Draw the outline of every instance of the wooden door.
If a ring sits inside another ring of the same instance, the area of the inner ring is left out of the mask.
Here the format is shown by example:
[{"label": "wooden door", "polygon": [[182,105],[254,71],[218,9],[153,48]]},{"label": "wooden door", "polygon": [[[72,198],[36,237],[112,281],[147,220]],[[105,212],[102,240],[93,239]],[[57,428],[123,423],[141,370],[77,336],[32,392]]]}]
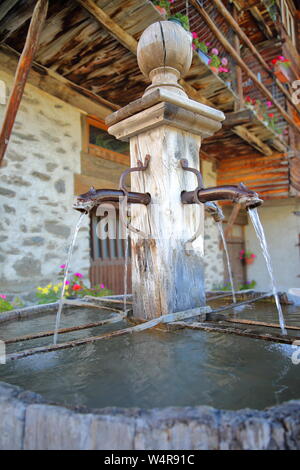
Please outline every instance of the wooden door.
[{"label": "wooden door", "polygon": [[[126,245],[125,240],[119,237],[119,229],[117,225],[116,238],[99,239],[96,228],[101,219],[92,213],[91,218],[90,229],[91,251],[90,280],[92,286],[103,284],[107,288],[112,290],[113,294],[124,294],[125,256]],[[128,241],[128,260],[127,265],[128,269],[127,280],[127,293],[131,293],[131,249],[130,238]],[[117,224],[120,224],[119,217],[117,219]]]},{"label": "wooden door", "polygon": [[[241,285],[245,285],[247,281],[247,276],[246,269],[245,265],[241,262],[240,257],[240,252],[245,249],[244,231],[242,226],[234,225],[233,230],[227,242],[229,255],[233,277],[235,289],[238,290]],[[224,254],[224,282],[226,285],[229,281],[229,277],[226,258],[225,253]]]}]

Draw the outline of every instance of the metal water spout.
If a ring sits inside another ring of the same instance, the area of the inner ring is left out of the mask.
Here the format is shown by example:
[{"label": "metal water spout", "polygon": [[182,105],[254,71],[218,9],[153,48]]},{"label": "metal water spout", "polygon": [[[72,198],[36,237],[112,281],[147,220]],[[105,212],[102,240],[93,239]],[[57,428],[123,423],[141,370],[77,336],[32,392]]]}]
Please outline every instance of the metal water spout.
[{"label": "metal water spout", "polygon": [[[104,202],[119,203],[124,197],[124,193],[122,190],[108,189],[96,189],[92,187],[89,191],[77,197],[73,205],[73,208],[81,212],[90,212],[94,207],[98,206]],[[151,200],[150,194],[133,192],[128,192],[128,204],[141,204],[146,205],[150,204]]]},{"label": "metal water spout", "polygon": [[126,198],[126,204],[137,204],[148,205],[151,201],[151,197],[149,193],[130,192],[126,185],[126,178],[130,173],[135,172],[145,171],[148,167],[151,158],[150,155],[146,155],[144,163],[139,159],[136,167],[127,169],[121,174],[119,186],[119,190],[113,189],[96,189],[93,187],[87,192],[77,197],[73,205],[73,208],[81,212],[89,212],[94,208],[105,202],[120,203]]},{"label": "metal water spout", "polygon": [[238,186],[231,186],[227,185],[200,189],[196,191],[184,191],[181,196],[182,204],[196,204],[200,202],[205,203],[215,201],[219,201],[230,200],[236,203],[240,204],[247,209],[252,209],[257,207],[263,204],[263,200],[260,199],[257,193],[249,189],[242,183]]},{"label": "metal water spout", "polygon": [[215,222],[222,222],[225,218],[225,217],[222,210],[219,206],[219,205],[214,202],[209,202],[211,201],[204,203],[205,208],[205,212],[209,215],[212,216]]}]

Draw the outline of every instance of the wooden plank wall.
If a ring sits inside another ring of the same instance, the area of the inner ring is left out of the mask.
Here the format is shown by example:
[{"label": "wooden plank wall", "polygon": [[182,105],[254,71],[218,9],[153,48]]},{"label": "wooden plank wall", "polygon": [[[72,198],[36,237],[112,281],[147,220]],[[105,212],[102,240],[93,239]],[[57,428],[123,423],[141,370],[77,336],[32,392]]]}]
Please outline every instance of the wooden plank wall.
[{"label": "wooden plank wall", "polygon": [[251,189],[259,193],[263,199],[268,199],[285,198],[289,196],[289,179],[290,165],[286,154],[277,153],[267,157],[258,156],[254,154],[239,158],[226,158],[219,161],[217,168],[217,185],[236,185],[242,182]]}]

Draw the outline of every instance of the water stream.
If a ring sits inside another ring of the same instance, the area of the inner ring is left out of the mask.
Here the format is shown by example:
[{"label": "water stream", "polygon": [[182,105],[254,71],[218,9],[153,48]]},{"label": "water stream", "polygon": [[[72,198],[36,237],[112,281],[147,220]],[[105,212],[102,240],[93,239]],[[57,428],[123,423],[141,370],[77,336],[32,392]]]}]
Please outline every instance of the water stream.
[{"label": "water stream", "polygon": [[224,249],[226,256],[228,270],[231,287],[232,293],[233,303],[236,303],[236,298],[234,285],[233,280],[231,264],[229,255],[228,248],[223,229],[223,225],[221,221],[219,222],[217,222],[217,224],[220,234],[223,244]]},{"label": "water stream", "polygon": [[124,291],[123,306],[124,314],[126,314],[127,306],[127,295],[128,273],[128,269],[129,247],[129,238],[128,219],[127,221],[128,213],[128,200],[127,195],[123,198],[125,199],[120,200],[120,205],[121,219],[123,223],[125,232],[124,234],[125,236],[125,242],[124,265]]},{"label": "water stream", "polygon": [[71,243],[69,247],[67,258],[64,270],[64,276],[62,289],[60,298],[58,311],[56,316],[56,320],[53,341],[54,344],[57,344],[58,330],[60,326],[61,315],[64,301],[64,297],[67,279],[68,278],[69,268],[72,256],[73,250],[75,245],[79,230],[82,224],[84,217],[87,214],[82,213],[79,218],[74,229],[72,236]]},{"label": "water stream", "polygon": [[259,240],[266,263],[268,271],[270,276],[272,293],[273,293],[275,299],[276,305],[278,311],[279,321],[282,333],[282,334],[286,335],[287,333],[285,325],[285,322],[276,286],[273,270],[271,259],[268,248],[267,242],[265,236],[264,230],[260,220],[258,212],[256,208],[248,210],[248,212],[254,228],[257,236]]}]

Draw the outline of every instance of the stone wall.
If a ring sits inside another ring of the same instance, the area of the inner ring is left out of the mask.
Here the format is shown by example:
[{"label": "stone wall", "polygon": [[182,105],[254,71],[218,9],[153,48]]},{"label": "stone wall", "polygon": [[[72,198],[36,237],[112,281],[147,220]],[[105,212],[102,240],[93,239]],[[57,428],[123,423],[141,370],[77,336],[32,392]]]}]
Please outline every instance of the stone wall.
[{"label": "stone wall", "polygon": [[[223,252],[220,248],[220,238],[217,226],[215,222],[211,216],[206,216],[205,221],[205,237],[204,241],[205,261],[205,274],[206,290],[210,290],[215,287],[223,286],[224,282],[224,273]],[[203,178],[205,187],[212,187],[217,185],[216,180],[217,175],[213,168],[213,164],[207,161],[203,161],[202,166]]]},{"label": "stone wall", "polygon": [[32,392],[27,392],[18,387],[0,382],[0,450],[209,450],[280,450],[287,449],[300,450],[300,401],[293,401],[261,411],[253,410],[223,411],[204,406],[194,407],[152,409],[148,410],[108,408],[97,410],[82,409],[78,410],[46,403],[42,397]]},{"label": "stone wall", "polygon": [[[38,285],[43,285],[56,280],[60,265],[65,262],[71,232],[78,215],[72,208],[74,189],[73,175],[80,172],[81,132],[81,114],[79,110],[28,84],[18,113],[0,176],[0,201],[2,217],[0,223],[0,263],[1,293],[12,293],[29,292]],[[88,221],[81,230],[75,251],[73,269],[87,274],[89,265]],[[0,70],[0,80],[8,98],[14,77]],[[5,111],[5,99],[0,101],[0,125]]]}]

